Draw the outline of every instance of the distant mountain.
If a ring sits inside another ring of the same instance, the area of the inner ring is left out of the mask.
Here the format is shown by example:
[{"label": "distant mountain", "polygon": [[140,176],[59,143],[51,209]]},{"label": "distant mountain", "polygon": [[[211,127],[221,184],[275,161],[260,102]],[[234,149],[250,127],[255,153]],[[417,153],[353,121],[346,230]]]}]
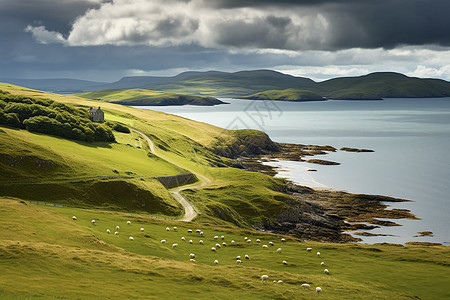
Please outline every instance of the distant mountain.
[{"label": "distant mountain", "polygon": [[139,106],[158,106],[181,105],[190,105],[211,106],[221,104],[226,104],[226,103],[215,98],[211,97],[186,95],[167,92],[142,89],[115,89],[111,90],[105,90],[76,94],[77,96],[94,100],[100,100],[119,104]]},{"label": "distant mountain", "polygon": [[325,98],[313,92],[307,90],[293,89],[286,89],[282,90],[270,90],[253,94],[249,96],[241,97],[245,99],[256,100],[268,100],[291,101],[317,101],[326,100]]},{"label": "distant mountain", "polygon": [[106,82],[99,82],[83,80],[71,79],[67,78],[51,79],[15,79],[8,78],[4,79],[0,79],[0,82],[10,83],[12,84],[43,91],[63,94],[80,93],[78,92],[86,91],[95,86],[99,86],[107,84]]},{"label": "distant mountain", "polygon": [[[280,100],[295,100],[297,92],[297,100],[306,100],[312,98],[308,100],[320,100],[320,98],[357,100],[378,99],[394,97],[450,97],[450,83],[444,80],[434,79],[424,79],[412,77],[397,73],[387,72],[372,73],[367,75],[356,77],[346,77],[336,78],[321,82],[316,82],[308,78],[293,76],[270,70],[255,70],[253,71],[243,71],[231,73],[214,71],[204,72],[187,72],[171,77],[139,76],[125,77],[116,82],[109,83],[67,79],[19,80],[5,80],[8,82],[40,90],[61,93],[69,93],[117,89],[142,89],[162,91],[183,94],[220,97],[237,97],[252,96],[265,98],[269,97]],[[265,91],[265,95],[254,95]]]}]

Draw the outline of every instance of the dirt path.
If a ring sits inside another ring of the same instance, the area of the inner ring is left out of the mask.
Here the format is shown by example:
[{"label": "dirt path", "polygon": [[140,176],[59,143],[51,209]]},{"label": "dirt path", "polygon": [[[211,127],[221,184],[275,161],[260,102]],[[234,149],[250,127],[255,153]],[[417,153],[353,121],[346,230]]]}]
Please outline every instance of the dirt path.
[{"label": "dirt path", "polygon": [[211,180],[205,176],[181,164],[162,154],[156,153],[154,144],[149,137],[142,132],[134,129],[130,129],[130,130],[142,136],[147,142],[149,146],[151,152],[156,155],[172,164],[184,169],[194,174],[198,178],[200,182],[194,185],[189,185],[182,187],[180,187],[170,190],[170,192],[173,196],[184,208],[185,212],[184,216],[179,220],[189,222],[193,220],[197,215],[197,209],[182,196],[180,192],[186,189],[192,189],[201,188],[211,182]]}]

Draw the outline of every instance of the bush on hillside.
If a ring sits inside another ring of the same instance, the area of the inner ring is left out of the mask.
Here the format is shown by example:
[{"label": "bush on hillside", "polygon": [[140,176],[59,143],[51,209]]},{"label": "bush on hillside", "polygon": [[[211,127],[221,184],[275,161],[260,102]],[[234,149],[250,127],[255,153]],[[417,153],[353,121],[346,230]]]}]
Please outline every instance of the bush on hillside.
[{"label": "bush on hillside", "polygon": [[126,133],[130,133],[130,129],[127,127],[118,123],[114,124],[116,125],[113,125],[112,129],[119,132]]},{"label": "bush on hillside", "polygon": [[103,141],[110,142],[115,141],[114,135],[109,127],[92,122],[87,111],[48,99],[39,99],[30,97],[14,95],[4,92],[0,90],[0,124],[26,129],[32,132],[36,132],[54,135],[66,138],[84,141]]}]

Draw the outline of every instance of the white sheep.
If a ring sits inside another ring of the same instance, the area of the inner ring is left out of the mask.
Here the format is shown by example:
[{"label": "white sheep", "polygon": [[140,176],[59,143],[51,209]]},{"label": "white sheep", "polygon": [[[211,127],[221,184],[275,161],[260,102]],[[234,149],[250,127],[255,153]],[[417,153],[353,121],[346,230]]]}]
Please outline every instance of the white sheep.
[{"label": "white sheep", "polygon": [[323,262],[321,262],[321,266],[324,266],[326,264]]},{"label": "white sheep", "polygon": [[287,265],[288,264],[287,261],[283,260],[282,263],[283,265]]},{"label": "white sheep", "polygon": [[201,230],[199,229],[197,229],[196,232],[198,234],[200,234]]},{"label": "white sheep", "polygon": [[214,240],[217,240],[219,237],[218,236],[214,236]]},{"label": "white sheep", "polygon": [[96,221],[95,222],[94,218],[92,221],[91,219],[91,222],[94,226]]},{"label": "white sheep", "polygon": [[162,242],[160,243],[166,243],[166,240],[164,239],[160,241]]},{"label": "white sheep", "polygon": [[245,259],[249,260],[249,258],[250,260],[249,255],[246,254],[244,257],[245,257]]},{"label": "white sheep", "polygon": [[277,283],[283,283],[283,281],[282,280],[278,280]]},{"label": "white sheep", "polygon": [[215,247],[217,248],[221,248],[221,245],[217,243],[216,243]]},{"label": "white sheep", "polygon": [[239,254],[237,257],[236,255],[236,260],[240,260],[241,258],[241,256]]},{"label": "white sheep", "polygon": [[216,248],[215,247],[211,247],[211,251],[216,252]]},{"label": "white sheep", "polygon": [[140,231],[143,232],[144,232],[144,228],[140,228]]},{"label": "white sheep", "polygon": [[195,258],[196,257],[195,254],[192,253],[188,256],[191,258]]},{"label": "white sheep", "polygon": [[166,231],[170,231],[170,228],[168,227],[166,227]]},{"label": "white sheep", "polygon": [[330,274],[329,270],[328,269],[324,269],[324,273],[326,274]]},{"label": "white sheep", "polygon": [[311,287],[310,284],[304,283],[300,286],[305,289],[309,289]]},{"label": "white sheep", "polygon": [[202,245],[204,244],[203,240],[199,240],[199,244],[203,244]]},{"label": "white sheep", "polygon": [[172,248],[175,248],[179,245],[177,243],[173,243],[172,246]]},{"label": "white sheep", "polygon": [[114,234],[117,235],[118,235],[118,231],[115,231]]},{"label": "white sheep", "polygon": [[248,238],[249,237],[244,237],[244,240],[247,240]]},{"label": "white sheep", "polygon": [[274,246],[274,243],[270,241],[269,244],[270,246]]},{"label": "white sheep", "polygon": [[286,239],[285,238],[281,238],[281,242],[285,243],[286,241]]},{"label": "white sheep", "polygon": [[233,240],[231,240],[231,244],[234,245],[235,243],[235,241]]},{"label": "white sheep", "polygon": [[177,227],[173,227],[173,229],[176,233],[177,231]]},{"label": "white sheep", "polygon": [[120,228],[117,224],[116,229],[117,230],[121,229]]},{"label": "white sheep", "polygon": [[256,242],[259,243],[262,241],[260,239],[256,239]]},{"label": "white sheep", "polygon": [[189,243],[192,244],[193,244],[193,240],[189,240]]},{"label": "white sheep", "polygon": [[185,237],[181,237],[181,240],[184,241],[185,241]]},{"label": "white sheep", "polygon": [[188,229],[187,233],[188,231],[188,234],[190,234],[192,233],[192,229]]},{"label": "white sheep", "polygon": [[264,244],[265,245],[262,245],[263,250],[264,249],[268,248],[268,246]]},{"label": "white sheep", "polygon": [[270,277],[267,275],[262,275],[261,278],[262,282],[268,281],[266,280]]},{"label": "white sheep", "polygon": [[238,259],[239,260],[236,260],[237,265],[238,264],[242,264],[242,261]]},{"label": "white sheep", "polygon": [[130,241],[134,241],[134,237],[130,236],[129,239]]},{"label": "white sheep", "polygon": [[110,234],[110,230],[108,229],[105,231],[109,234]]},{"label": "white sheep", "polygon": [[218,264],[220,262],[217,260],[218,259],[214,260],[214,264]]},{"label": "white sheep", "polygon": [[223,241],[225,237],[222,235],[221,238]]},{"label": "white sheep", "polygon": [[127,221],[127,225],[131,225],[131,221]]},{"label": "white sheep", "polygon": [[321,253],[319,252],[317,252],[317,256],[320,257]]},{"label": "white sheep", "polygon": [[316,287],[316,291],[318,294],[322,292],[322,289],[320,287]]},{"label": "white sheep", "polygon": [[191,258],[190,261],[191,262],[195,263],[196,262],[195,259]]},{"label": "white sheep", "polygon": [[222,246],[226,247],[227,245],[225,241],[224,243],[223,241]]},{"label": "white sheep", "polygon": [[77,220],[76,216],[72,216],[72,220]]},{"label": "white sheep", "polygon": [[201,236],[204,236],[204,232],[202,230],[200,233]]},{"label": "white sheep", "polygon": [[276,251],[277,253],[281,253],[282,249],[280,248],[279,247]]},{"label": "white sheep", "polygon": [[251,239],[247,239],[246,241],[247,243],[251,243],[252,240]]},{"label": "white sheep", "polygon": [[312,248],[306,248],[307,253],[308,252],[311,252],[312,250]]}]

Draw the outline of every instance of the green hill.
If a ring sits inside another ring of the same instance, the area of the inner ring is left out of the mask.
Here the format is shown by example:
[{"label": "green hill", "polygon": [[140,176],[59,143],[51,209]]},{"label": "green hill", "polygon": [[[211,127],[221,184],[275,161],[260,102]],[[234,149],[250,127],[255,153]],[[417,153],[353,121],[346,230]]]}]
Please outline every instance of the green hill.
[{"label": "green hill", "polygon": [[[156,154],[149,151],[141,135],[113,131],[115,141],[80,141],[0,124],[0,281],[0,299],[62,298],[79,299],[134,299],[145,298],[174,299],[236,298],[245,299],[312,299],[318,297],[325,299],[398,299],[421,298],[445,299],[450,297],[446,284],[450,269],[449,248],[442,246],[340,244],[310,241],[258,231],[254,229],[289,207],[296,207],[308,215],[315,214],[309,205],[291,198],[282,191],[286,189],[285,181],[263,174],[229,167],[231,160],[214,153],[219,152],[229,156],[275,147],[266,134],[253,130],[231,131],[163,113],[77,97],[45,93],[0,83],[0,89],[33,100],[49,100],[82,110],[92,106],[101,106],[107,122],[114,122],[144,132],[155,144]],[[210,181],[204,188],[187,190],[183,194],[196,205],[199,213],[192,223],[175,219],[182,213],[179,205],[159,182],[150,177],[183,173],[190,170]],[[40,205],[32,201],[40,201],[61,206]],[[313,222],[319,224],[321,216],[314,215]],[[262,274],[270,276],[266,283],[261,280]],[[238,255],[243,259],[241,265],[235,261]],[[319,296],[315,291],[316,287],[323,288]],[[189,261],[191,253],[195,255],[195,262]],[[312,288],[302,288],[303,283],[309,284]],[[275,245],[262,248],[271,242]]]},{"label": "green hill", "polygon": [[226,103],[212,97],[196,96],[178,94],[174,93],[141,89],[130,89],[128,90],[118,89],[116,90],[105,90],[85,93],[77,94],[77,96],[95,100],[100,100],[120,104],[138,106],[156,106],[179,105],[192,105],[211,106],[219,104],[224,104]]},{"label": "green hill", "polygon": [[259,100],[268,100],[291,101],[321,101],[325,99],[321,96],[308,90],[290,89],[283,90],[270,90],[254,94],[249,96],[243,97],[244,99]]}]

